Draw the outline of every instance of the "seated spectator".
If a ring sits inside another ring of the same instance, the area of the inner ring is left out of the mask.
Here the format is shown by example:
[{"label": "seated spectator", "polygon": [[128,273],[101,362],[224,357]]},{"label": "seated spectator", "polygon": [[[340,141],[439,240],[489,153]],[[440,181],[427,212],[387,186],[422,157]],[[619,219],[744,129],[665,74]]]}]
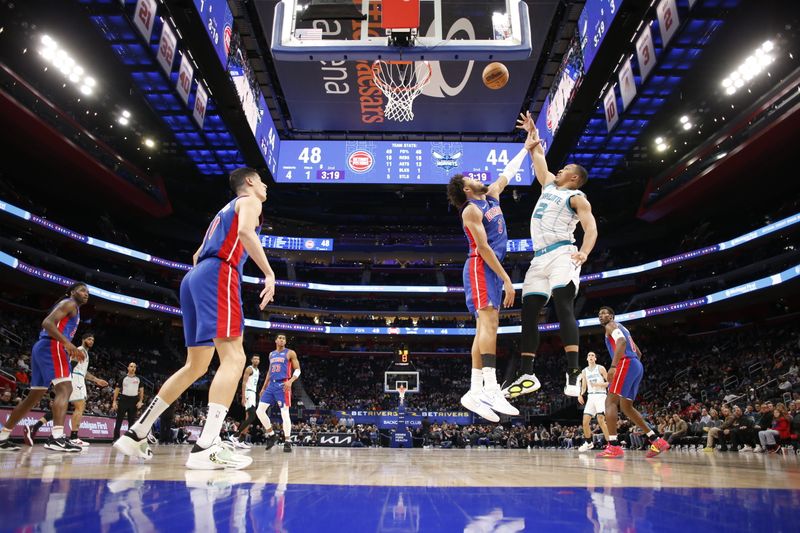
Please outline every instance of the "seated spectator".
[{"label": "seated spectator", "polygon": [[672,425],[671,427],[672,431],[669,436],[667,440],[670,445],[672,445],[677,442],[688,434],[688,423],[676,413],[672,418]]},{"label": "seated spectator", "polygon": [[730,431],[735,421],[734,417],[731,411],[727,406],[723,406],[721,410],[723,421],[719,427],[712,427],[708,428],[707,444],[703,451],[712,452],[715,450],[715,445],[717,442],[721,442],[724,450],[727,451],[727,443],[729,440]]},{"label": "seated spectator", "polygon": [[781,446],[780,442],[776,442],[776,439],[787,440],[791,439],[791,420],[788,416],[785,406],[779,403],[773,412],[773,424],[772,428],[760,431],[758,434],[761,445],[764,450],[768,450],[771,453],[776,453],[781,450]]},{"label": "seated spectator", "polygon": [[16,403],[14,402],[14,398],[10,390],[5,389],[0,396],[0,407],[15,407]]}]

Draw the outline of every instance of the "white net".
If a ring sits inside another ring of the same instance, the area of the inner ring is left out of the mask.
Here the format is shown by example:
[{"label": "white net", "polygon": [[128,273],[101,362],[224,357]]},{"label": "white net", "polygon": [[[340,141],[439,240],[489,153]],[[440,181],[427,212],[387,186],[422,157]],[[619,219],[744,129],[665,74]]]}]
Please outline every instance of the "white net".
[{"label": "white net", "polygon": [[432,71],[428,61],[388,61],[376,60],[373,64],[373,76],[376,84],[387,98],[387,102],[384,112],[385,119],[399,121],[410,121],[414,119],[413,104],[415,99],[422,91],[425,85],[430,81]]}]

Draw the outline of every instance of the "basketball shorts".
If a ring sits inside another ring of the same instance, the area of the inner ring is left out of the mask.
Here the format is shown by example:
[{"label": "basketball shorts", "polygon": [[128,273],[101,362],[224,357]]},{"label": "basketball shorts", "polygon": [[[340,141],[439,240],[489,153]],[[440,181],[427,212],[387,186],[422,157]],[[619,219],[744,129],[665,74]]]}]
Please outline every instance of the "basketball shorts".
[{"label": "basketball shorts", "polygon": [[524,279],[522,293],[524,297],[532,294],[536,294],[550,298],[554,289],[565,287],[570,283],[574,283],[577,295],[580,279],[581,267],[574,264],[570,256],[577,251],[577,247],[573,245],[565,245],[534,258],[531,262]]},{"label": "basketball shorts", "polygon": [[245,410],[252,408],[256,406],[256,397],[257,395],[255,391],[247,390],[245,392]]},{"label": "basketball shorts", "polygon": [[237,269],[217,258],[208,258],[203,260],[190,270],[182,280],[180,288],[180,301],[183,320],[185,343],[186,347],[203,346],[212,346],[214,338],[224,338],[239,337],[243,335],[244,323],[239,274]]},{"label": "basketball shorts", "polygon": [[72,376],[72,392],[69,399],[69,402],[84,401],[87,399],[87,389],[84,377],[74,374]]},{"label": "basketball shorts", "polygon": [[467,308],[471,314],[475,315],[478,310],[493,307],[499,310],[502,304],[503,283],[499,277],[484,261],[480,256],[468,257],[463,270],[463,281]]},{"label": "basketball shorts", "polygon": [[612,380],[609,387],[609,392],[623,397],[632,401],[636,398],[643,375],[643,366],[638,358],[626,357],[619,362]]},{"label": "basketball shorts", "polygon": [[287,407],[291,407],[291,390],[285,391],[283,387],[284,383],[283,381],[279,382],[271,382],[264,391],[260,398],[260,402],[271,405],[275,404],[279,406],[279,408]]},{"label": "basketball shorts", "polygon": [[596,393],[588,392],[586,402],[584,409],[584,415],[588,415],[593,417],[599,414],[604,415],[605,413],[605,406],[607,394],[603,393]]},{"label": "basketball shorts", "polygon": [[54,385],[71,379],[71,369],[67,353],[63,345],[58,341],[47,338],[48,339],[39,339],[33,346],[31,357],[31,388],[46,389],[52,384]]}]

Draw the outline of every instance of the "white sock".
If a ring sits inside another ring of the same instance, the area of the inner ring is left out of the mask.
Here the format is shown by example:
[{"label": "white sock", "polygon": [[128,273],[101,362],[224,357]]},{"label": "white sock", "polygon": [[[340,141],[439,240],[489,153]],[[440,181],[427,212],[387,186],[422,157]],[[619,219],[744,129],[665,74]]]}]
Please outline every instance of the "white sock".
[{"label": "white sock", "polygon": [[157,394],[139,418],[130,429],[141,439],[145,438],[158,418],[170,405],[162,399]]},{"label": "white sock", "polygon": [[496,378],[496,372],[495,368],[491,367],[483,367],[482,372],[484,388],[487,389],[495,389],[498,385]]},{"label": "white sock", "polygon": [[5,427],[1,429],[0,430],[0,442],[8,440],[11,434],[11,429]]},{"label": "white sock", "polygon": [[205,424],[203,428],[200,436],[197,441],[197,445],[203,449],[210,447],[219,435],[227,413],[227,408],[222,405],[214,403],[208,403],[208,411]]},{"label": "white sock", "polygon": [[274,435],[271,422],[267,414],[269,404],[263,403],[259,403],[258,408],[257,406],[256,414],[263,427],[264,427],[266,436],[270,436]]},{"label": "white sock", "polygon": [[64,436],[63,426],[53,426],[52,429],[52,436],[54,439],[58,439]]},{"label": "white sock", "polygon": [[291,434],[291,423],[289,411],[289,407],[285,407],[281,409],[282,424],[283,426],[283,432],[287,442]]},{"label": "white sock", "polygon": [[483,375],[481,369],[472,368],[471,373],[471,382],[470,391],[476,393],[480,393],[483,388]]}]

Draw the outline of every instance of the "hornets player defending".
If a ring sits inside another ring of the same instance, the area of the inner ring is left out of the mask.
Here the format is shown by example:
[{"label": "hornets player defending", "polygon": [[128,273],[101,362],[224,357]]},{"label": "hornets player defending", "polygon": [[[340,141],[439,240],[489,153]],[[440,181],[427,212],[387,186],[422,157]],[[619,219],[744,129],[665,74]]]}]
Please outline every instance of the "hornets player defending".
[{"label": "hornets player defending", "polygon": [[643,375],[643,367],[640,361],[641,353],[627,328],[615,321],[615,314],[612,308],[605,306],[600,308],[598,317],[600,325],[604,327],[606,346],[613,359],[608,372],[609,387],[605,408],[609,431],[608,444],[605,450],[596,456],[602,458],[611,458],[622,457],[624,453],[617,440],[617,428],[618,408],[621,407],[623,413],[645,433],[650,443],[650,448],[646,455],[650,459],[671,447],[659,434],[648,426],[642,416],[633,406]]},{"label": "hornets player defending", "polygon": [[266,451],[274,446],[276,439],[267,413],[271,405],[275,404],[280,408],[284,437],[284,452],[291,452],[291,422],[289,410],[291,406],[291,387],[301,374],[300,365],[295,351],[287,348],[285,335],[280,334],[275,338],[276,349],[269,354],[269,369],[261,390],[260,400],[256,413],[265,430],[267,440]]},{"label": "hornets player defending", "polygon": [[469,246],[468,257],[463,270],[463,278],[467,309],[476,317],[476,331],[471,352],[472,365],[470,390],[461,398],[462,406],[492,422],[500,421],[497,413],[516,416],[520,412],[505,400],[496,379],[496,344],[500,308],[513,306],[515,292],[510,278],[501,265],[506,252],[507,232],[499,198],[511,178],[515,176],[526,155],[528,142],[532,142],[530,135],[525,147],[510,161],[497,180],[489,186],[459,174],[452,177],[448,185],[447,193],[450,203],[460,211],[463,227]]},{"label": "hornets player defending", "polygon": [[68,403],[72,390],[69,359],[74,357],[81,361],[83,355],[71,342],[80,321],[80,307],[89,300],[89,291],[84,283],[76,283],[68,287],[66,294],[53,308],[43,322],[38,341],[33,346],[31,357],[31,388],[27,397],[12,411],[0,432],[0,451],[16,451],[21,449],[9,440],[13,428],[33,407],[37,405],[52,383],[56,396],[52,403],[53,419],[53,426],[51,435],[44,447],[50,450],[64,452],[80,452],[82,448],[70,442],[64,434],[64,425]]},{"label": "hornets player defending", "polygon": [[[579,448],[578,452],[585,452],[594,448],[590,427],[591,419],[595,416],[607,442],[609,435],[605,420],[605,408],[608,383],[606,369],[601,365],[596,364],[596,352],[588,352],[587,357],[588,366],[584,368],[581,374],[581,391],[577,401],[584,406],[583,423],[584,437],[585,441]],[[587,391],[588,395],[585,401],[583,396]]]},{"label": "hornets player defending", "polygon": [[[584,168],[575,164],[568,164],[555,175],[549,172],[543,147],[531,117],[527,112],[519,121],[519,127],[535,139],[530,152],[536,177],[542,187],[542,192],[532,214],[530,226],[534,255],[523,284],[521,366],[519,375],[503,392],[508,398],[533,392],[541,386],[534,373],[534,359],[539,343],[538,318],[540,312],[552,297],[560,326],[560,335],[566,352],[567,364],[565,394],[574,397],[580,395],[577,380],[580,374],[579,361],[579,336],[573,301],[577,295],[581,266],[587,259],[597,240],[597,226],[589,202],[579,188],[586,184],[589,176]],[[583,241],[579,250],[574,244],[574,232],[579,221],[584,231]]]},{"label": "hornets player defending", "polygon": [[146,438],[155,421],[185,390],[206,373],[216,348],[220,363],[209,389],[208,410],[205,425],[187,460],[186,468],[207,470],[229,468],[239,469],[247,466],[253,461],[249,457],[234,453],[231,444],[220,442],[219,435],[246,362],[246,356],[242,345],[244,322],[240,283],[244,263],[249,255],[263,273],[265,279],[259,306],[262,311],[274,296],[275,277],[259,240],[262,206],[267,197],[267,189],[256,170],[244,167],[230,173],[229,185],[237,196],[220,210],[211,222],[200,246],[193,256],[193,267],[181,281],[180,295],[184,334],[188,353],[185,365],[169,378],[132,428],[113,444],[115,449],[128,456],[148,459],[152,457]]},{"label": "hornets player defending", "polygon": [[256,419],[256,400],[257,388],[260,375],[259,367],[260,359],[260,355],[253,355],[251,358],[251,365],[246,368],[242,377],[241,396],[241,403],[245,409],[245,418],[240,424],[235,433],[229,437],[229,440],[235,447],[243,449],[250,449],[251,445],[241,440],[243,434]]}]

